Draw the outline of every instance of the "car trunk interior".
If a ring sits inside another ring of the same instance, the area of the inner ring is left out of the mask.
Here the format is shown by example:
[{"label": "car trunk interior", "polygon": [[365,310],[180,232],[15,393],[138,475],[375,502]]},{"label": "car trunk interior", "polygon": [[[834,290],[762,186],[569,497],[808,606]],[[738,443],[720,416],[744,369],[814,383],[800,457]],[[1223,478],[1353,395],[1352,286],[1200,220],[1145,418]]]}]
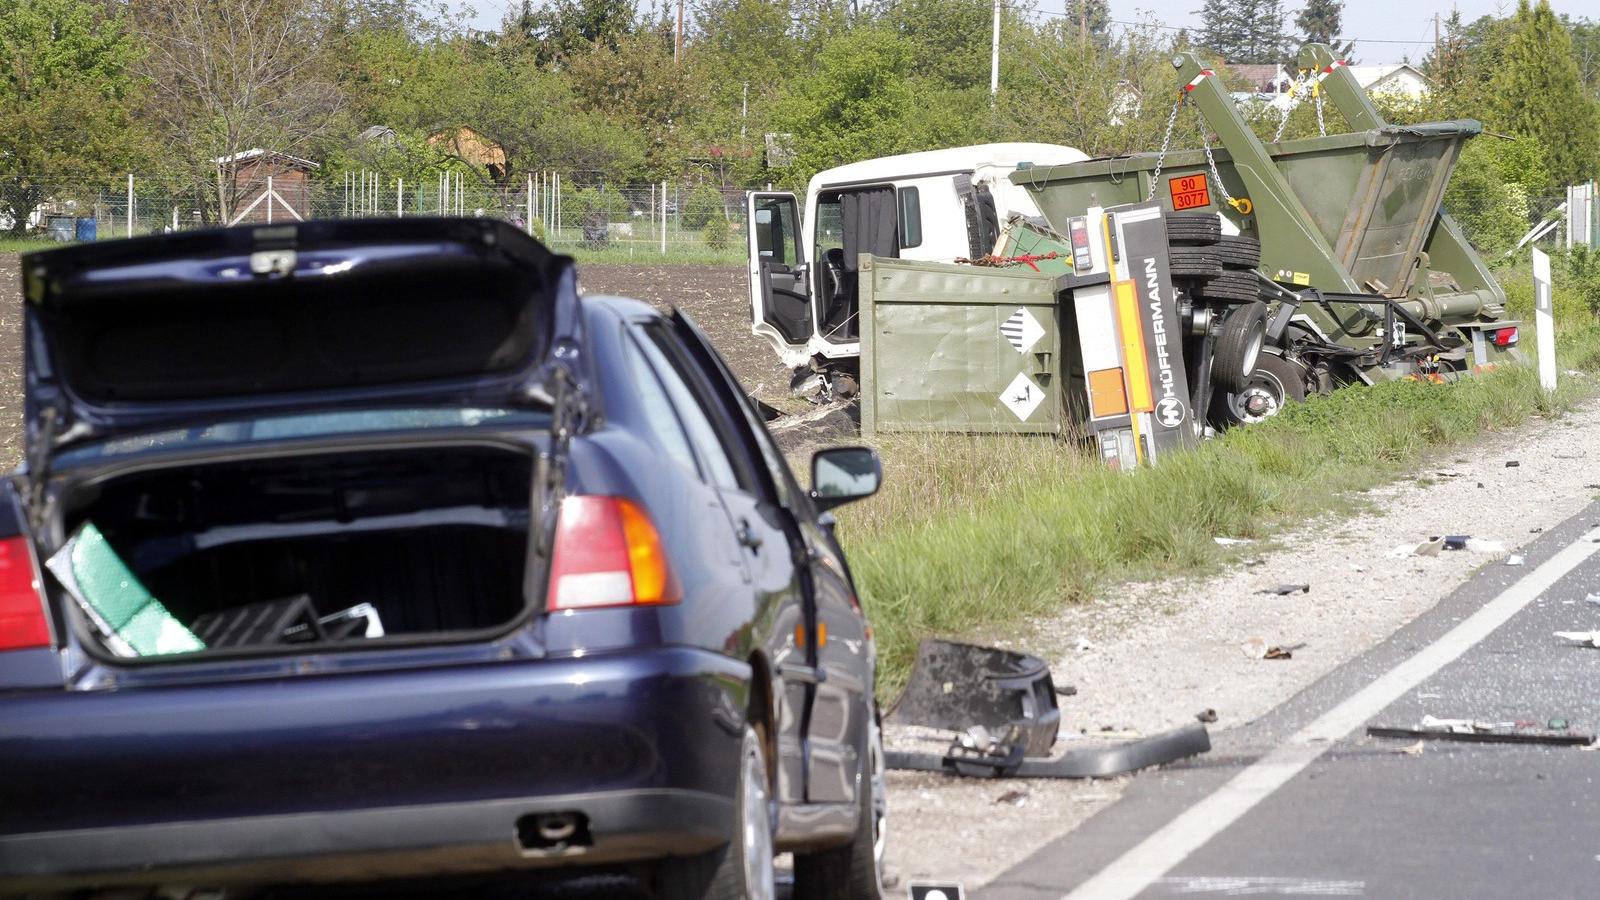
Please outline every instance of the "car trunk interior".
[{"label": "car trunk interior", "polygon": [[[63,499],[64,533],[71,539],[49,564],[113,652],[124,657],[225,649],[301,651],[304,644],[487,629],[507,623],[523,610],[533,463],[528,453],[486,445],[372,450],[225,462],[141,471],[80,487]],[[186,629],[194,638],[164,643],[165,649],[121,639],[136,630],[125,620],[158,618],[168,637]],[[139,597],[129,603],[129,584]]]}]

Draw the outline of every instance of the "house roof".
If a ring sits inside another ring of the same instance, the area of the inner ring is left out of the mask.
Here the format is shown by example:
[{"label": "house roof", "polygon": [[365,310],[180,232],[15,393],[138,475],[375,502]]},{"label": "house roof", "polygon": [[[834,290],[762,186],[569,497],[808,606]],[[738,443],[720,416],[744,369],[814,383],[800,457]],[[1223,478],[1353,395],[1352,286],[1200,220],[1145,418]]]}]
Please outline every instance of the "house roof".
[{"label": "house roof", "polygon": [[1409,64],[1387,64],[1385,65],[1353,65],[1348,67],[1349,71],[1363,88],[1369,88],[1397,74],[1408,73],[1423,83],[1427,83],[1427,78],[1419,69]]},{"label": "house roof", "polygon": [[1284,82],[1293,80],[1281,65],[1267,64],[1229,64],[1227,68],[1227,72],[1241,77],[1249,84],[1249,91],[1256,93],[1278,93],[1285,89]]},{"label": "house roof", "polygon": [[391,127],[384,125],[374,125],[360,132],[359,138],[363,140],[373,140],[383,138],[393,138],[396,134],[395,130]]},{"label": "house roof", "polygon": [[266,157],[281,161],[293,166],[309,169],[321,168],[319,163],[284,153],[257,148],[254,148],[226,156],[215,158],[214,163],[220,166],[239,163]]}]

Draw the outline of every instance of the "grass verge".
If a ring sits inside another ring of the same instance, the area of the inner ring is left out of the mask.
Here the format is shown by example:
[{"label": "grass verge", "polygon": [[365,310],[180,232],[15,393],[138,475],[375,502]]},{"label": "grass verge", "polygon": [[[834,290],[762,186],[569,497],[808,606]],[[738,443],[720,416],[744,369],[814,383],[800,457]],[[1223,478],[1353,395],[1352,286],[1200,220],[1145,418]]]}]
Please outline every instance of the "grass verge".
[{"label": "grass verge", "polygon": [[23,253],[65,246],[63,243],[41,238],[26,237],[22,238],[0,236],[0,252],[14,252]]},{"label": "grass verge", "polygon": [[[1213,536],[1267,537],[1294,523],[1349,503],[1352,493],[1391,479],[1430,455],[1537,417],[1555,417],[1600,390],[1600,380],[1566,377],[1553,395],[1542,391],[1533,366],[1516,366],[1446,385],[1410,381],[1346,389],[1290,407],[1263,425],[1232,431],[1155,467],[1126,475],[1112,472],[1072,445],[1042,440],[964,436],[887,436],[878,443],[888,469],[884,491],[870,502],[841,510],[839,529],[878,639],[881,695],[889,698],[904,683],[920,637],[935,636],[991,640],[1024,637],[1029,624],[1067,603],[1085,602],[1107,584],[1207,568],[1222,558]],[[1584,302],[1568,300],[1560,326],[1559,351],[1564,367],[1600,372],[1600,329]],[[1532,327],[1525,325],[1524,345],[1533,353]],[[1512,295],[1513,315],[1523,299]]]}]

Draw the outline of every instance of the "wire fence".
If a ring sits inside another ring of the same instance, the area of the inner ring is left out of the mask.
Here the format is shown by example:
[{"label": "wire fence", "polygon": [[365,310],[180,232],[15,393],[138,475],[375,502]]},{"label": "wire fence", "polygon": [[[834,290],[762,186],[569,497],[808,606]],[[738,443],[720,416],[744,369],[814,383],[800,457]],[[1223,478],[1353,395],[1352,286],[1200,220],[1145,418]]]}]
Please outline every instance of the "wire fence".
[{"label": "wire fence", "polygon": [[[525,229],[559,252],[580,252],[609,259],[645,261],[667,259],[738,264],[745,260],[744,195],[748,187],[685,179],[649,184],[619,184],[581,175],[538,171],[513,181],[492,182],[451,171],[413,180],[374,172],[350,172],[334,183],[289,170],[265,176],[253,172],[207,190],[174,187],[172,181],[136,175],[110,179],[0,177],[0,231],[14,231],[10,210],[28,208],[26,231],[60,240],[96,240],[236,224],[272,223],[313,219],[407,216],[473,216],[499,218]],[[1451,197],[1445,204],[1471,241],[1491,261],[1530,243],[1562,247],[1577,234],[1582,242],[1600,246],[1600,226],[1573,221],[1571,195],[1531,196],[1509,189],[1501,192]],[[1585,221],[1595,218],[1592,204],[1584,208]]]},{"label": "wire fence", "polygon": [[108,239],[228,225],[278,223],[318,219],[411,216],[462,216],[499,218],[531,233],[559,252],[582,251],[644,260],[676,257],[741,262],[745,254],[744,187],[681,180],[649,184],[584,183],[552,172],[536,173],[516,183],[492,183],[448,173],[416,180],[355,171],[336,184],[307,178],[304,173],[280,172],[206,190],[176,188],[163,179],[125,176],[120,183],[88,179],[0,178],[0,231],[15,231],[11,210],[27,207],[25,232],[64,241]]}]

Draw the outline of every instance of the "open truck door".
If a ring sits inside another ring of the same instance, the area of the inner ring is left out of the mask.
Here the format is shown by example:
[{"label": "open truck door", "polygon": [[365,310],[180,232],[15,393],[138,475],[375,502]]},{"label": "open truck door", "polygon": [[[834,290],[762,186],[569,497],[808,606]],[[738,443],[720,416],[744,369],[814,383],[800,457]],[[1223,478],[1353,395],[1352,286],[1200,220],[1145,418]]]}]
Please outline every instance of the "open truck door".
[{"label": "open truck door", "polygon": [[785,192],[753,192],[747,195],[748,275],[752,331],[768,339],[790,367],[802,366],[809,357],[808,346],[815,332],[810,296],[808,263],[804,256],[798,203],[794,194]]}]

